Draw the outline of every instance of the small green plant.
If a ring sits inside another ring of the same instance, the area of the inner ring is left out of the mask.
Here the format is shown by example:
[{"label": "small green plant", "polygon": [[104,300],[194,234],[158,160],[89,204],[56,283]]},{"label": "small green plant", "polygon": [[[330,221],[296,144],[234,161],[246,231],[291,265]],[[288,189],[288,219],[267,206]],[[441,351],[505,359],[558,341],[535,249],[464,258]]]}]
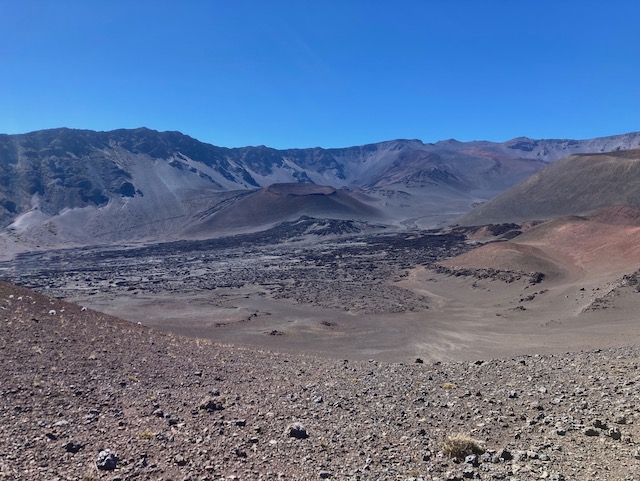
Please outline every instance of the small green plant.
[{"label": "small green plant", "polygon": [[149,430],[145,430],[137,434],[140,439],[151,439],[155,436],[153,432]]},{"label": "small green plant", "polygon": [[448,456],[459,461],[464,460],[465,457],[474,454],[482,454],[484,451],[479,442],[468,435],[463,433],[460,433],[446,438],[443,445],[443,452]]}]

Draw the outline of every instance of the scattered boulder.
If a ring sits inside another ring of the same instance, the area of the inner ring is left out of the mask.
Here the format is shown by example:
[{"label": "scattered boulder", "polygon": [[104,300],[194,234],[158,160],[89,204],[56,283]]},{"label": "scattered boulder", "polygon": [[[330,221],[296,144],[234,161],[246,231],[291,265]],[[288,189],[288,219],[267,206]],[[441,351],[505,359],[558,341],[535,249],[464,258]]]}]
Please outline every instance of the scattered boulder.
[{"label": "scattered boulder", "polygon": [[217,399],[207,398],[200,403],[199,409],[209,412],[224,410],[224,406],[223,402]]},{"label": "scattered boulder", "polygon": [[288,436],[298,439],[305,439],[309,437],[307,429],[304,425],[298,422],[296,422],[289,425],[286,430]]},{"label": "scattered boulder", "polygon": [[82,443],[75,441],[70,441],[64,445],[64,448],[66,452],[74,453],[74,454],[78,452],[85,447]]},{"label": "scattered boulder", "polygon": [[605,434],[615,440],[620,440],[621,438],[621,433],[619,429],[615,427],[608,429]]},{"label": "scattered boulder", "polygon": [[499,458],[505,461],[508,461],[513,459],[513,455],[510,451],[505,448],[501,450],[498,455]]},{"label": "scattered boulder", "polygon": [[116,469],[118,459],[115,453],[108,449],[106,449],[99,452],[96,461],[96,466],[98,470],[112,470]]},{"label": "scattered boulder", "polygon": [[479,460],[477,455],[475,454],[469,454],[471,455],[466,456],[464,460],[464,463],[476,467],[480,465]]},{"label": "scattered boulder", "polygon": [[594,419],[593,424],[594,427],[598,429],[607,429],[607,425],[602,420],[598,419]]}]

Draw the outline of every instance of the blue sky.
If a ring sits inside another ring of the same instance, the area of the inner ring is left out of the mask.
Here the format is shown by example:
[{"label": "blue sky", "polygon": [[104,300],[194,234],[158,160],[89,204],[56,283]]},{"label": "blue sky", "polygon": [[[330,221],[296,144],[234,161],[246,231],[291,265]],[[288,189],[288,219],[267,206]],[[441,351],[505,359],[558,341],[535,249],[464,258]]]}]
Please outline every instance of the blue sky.
[{"label": "blue sky", "polygon": [[587,138],[640,130],[640,1],[619,1],[379,0],[267,0],[183,1],[146,0],[0,0],[0,133],[18,133],[61,126],[99,130],[145,126],[159,130],[178,130],[206,142],[229,147],[260,144],[276,147],[342,147],[398,138],[418,138],[428,143],[443,139],[503,141],[521,135],[537,138]]}]

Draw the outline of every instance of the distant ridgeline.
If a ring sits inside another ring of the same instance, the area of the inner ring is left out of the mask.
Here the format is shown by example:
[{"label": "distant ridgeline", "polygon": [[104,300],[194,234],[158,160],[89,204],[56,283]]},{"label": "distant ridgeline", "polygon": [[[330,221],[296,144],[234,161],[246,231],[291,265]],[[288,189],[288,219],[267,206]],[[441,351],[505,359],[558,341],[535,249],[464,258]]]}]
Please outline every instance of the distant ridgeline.
[{"label": "distant ridgeline", "polygon": [[[514,139],[505,143],[444,141],[426,145],[418,140],[396,140],[354,147],[327,149],[318,148],[279,150],[266,147],[224,148],[203,143],[178,132],[160,132],[141,128],[106,132],[64,129],[45,130],[19,135],[0,135],[0,225],[5,242],[17,243],[26,247],[98,244],[141,240],[154,241],[212,237],[267,229],[282,221],[294,221],[302,216],[368,222],[414,228],[439,226],[504,192],[568,154],[618,151],[640,147],[640,132],[585,141]],[[477,219],[537,216],[553,212],[553,202],[568,204],[549,196],[546,209],[524,213],[517,211],[495,214],[503,208],[486,203]],[[592,186],[599,171],[595,168],[576,176]],[[552,168],[562,169],[572,161],[566,159]],[[615,163],[622,154],[605,157]],[[544,171],[532,179],[546,179]],[[613,185],[609,179],[597,188]]]}]

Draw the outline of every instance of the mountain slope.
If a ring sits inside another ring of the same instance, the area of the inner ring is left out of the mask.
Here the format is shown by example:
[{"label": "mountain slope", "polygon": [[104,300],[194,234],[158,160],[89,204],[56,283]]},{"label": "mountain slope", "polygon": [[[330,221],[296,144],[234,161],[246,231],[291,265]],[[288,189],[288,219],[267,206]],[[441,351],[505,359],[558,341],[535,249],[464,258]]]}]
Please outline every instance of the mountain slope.
[{"label": "mountain slope", "polygon": [[570,215],[581,215],[596,209],[616,205],[640,206],[640,149],[603,154],[588,154],[573,155],[552,164],[496,198],[460,217],[454,221],[462,225],[480,225],[492,223],[521,222],[527,220],[551,218]]},{"label": "mountain slope", "polygon": [[[447,141],[425,144],[417,140],[398,140],[338,149],[319,148],[278,150],[262,146],[229,149],[206,144],[178,132],[161,132],[141,128],[100,132],[86,130],[54,129],[18,135],[0,135],[0,226],[9,230],[4,235],[6,245],[13,243],[44,246],[105,243],[141,240],[156,241],[183,238],[189,231],[217,235],[217,227],[259,228],[266,215],[231,220],[253,201],[268,194],[251,192],[276,184],[296,183],[329,186],[336,190],[336,199],[349,193],[351,205],[338,216],[348,213],[358,219],[380,218],[381,212],[389,223],[420,227],[433,226],[471,209],[538,171],[552,161],[569,152],[595,152],[640,146],[640,132],[586,141],[515,139],[505,143]],[[270,216],[274,222],[289,219],[296,212],[314,216],[326,210],[332,216],[329,206],[304,209],[284,203],[300,201],[291,195],[272,205]],[[232,216],[230,206],[237,203],[239,210]]]}]

